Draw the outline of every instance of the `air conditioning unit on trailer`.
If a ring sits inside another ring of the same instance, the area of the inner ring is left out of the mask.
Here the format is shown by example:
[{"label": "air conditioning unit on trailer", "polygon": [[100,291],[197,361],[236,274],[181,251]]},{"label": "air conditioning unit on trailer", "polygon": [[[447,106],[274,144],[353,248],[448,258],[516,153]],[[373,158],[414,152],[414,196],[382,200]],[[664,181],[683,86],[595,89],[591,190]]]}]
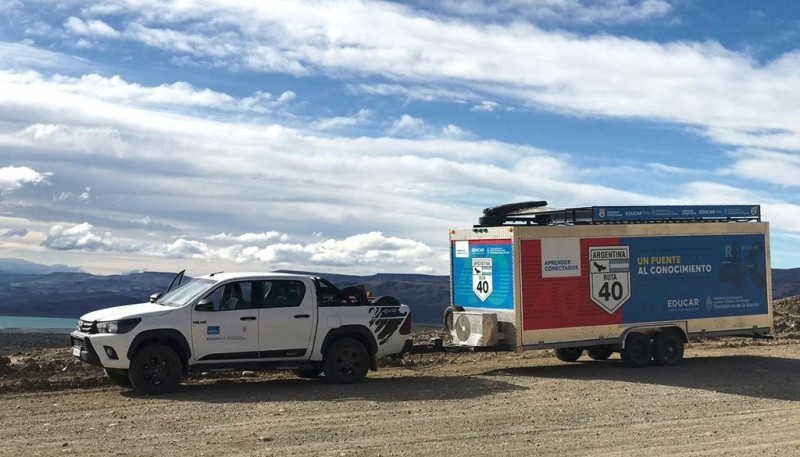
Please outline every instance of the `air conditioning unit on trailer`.
[{"label": "air conditioning unit on trailer", "polygon": [[458,311],[453,313],[453,326],[451,333],[454,344],[464,346],[472,346],[476,347],[493,346],[497,344],[498,340],[498,334],[497,315],[494,313],[484,313],[476,312]]}]

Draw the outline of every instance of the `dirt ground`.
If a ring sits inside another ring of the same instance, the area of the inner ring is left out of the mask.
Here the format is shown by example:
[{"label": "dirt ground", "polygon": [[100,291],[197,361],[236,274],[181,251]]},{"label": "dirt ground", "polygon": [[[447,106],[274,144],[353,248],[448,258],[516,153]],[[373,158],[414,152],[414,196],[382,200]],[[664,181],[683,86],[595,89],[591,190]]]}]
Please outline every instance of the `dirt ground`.
[{"label": "dirt ground", "polygon": [[[615,456],[650,455],[734,456],[747,455],[772,456],[800,455],[800,339],[796,333],[781,331],[773,341],[737,339],[714,340],[689,344],[684,362],[676,367],[625,368],[616,353],[609,361],[560,362],[547,352],[407,356],[403,364],[383,367],[358,385],[344,386],[296,378],[287,373],[237,374],[191,377],[175,393],[149,398],[107,383],[101,370],[73,361],[67,347],[57,347],[60,336],[52,338],[54,348],[30,351],[20,335],[0,340],[0,426],[0,455],[247,456],[379,456],[402,455],[443,456],[502,455]],[[776,321],[783,324],[791,313],[784,308]]]}]

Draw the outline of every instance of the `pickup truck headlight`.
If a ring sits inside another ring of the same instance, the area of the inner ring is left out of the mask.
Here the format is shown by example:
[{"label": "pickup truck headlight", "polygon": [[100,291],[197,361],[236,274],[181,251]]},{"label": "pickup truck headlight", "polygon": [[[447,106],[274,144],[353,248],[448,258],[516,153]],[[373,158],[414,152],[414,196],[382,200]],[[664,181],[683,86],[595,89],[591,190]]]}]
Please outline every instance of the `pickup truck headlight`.
[{"label": "pickup truck headlight", "polygon": [[134,328],[141,322],[141,318],[135,318],[133,319],[128,319],[113,321],[97,322],[97,329],[98,333],[118,333],[116,334],[126,333],[130,331]]}]

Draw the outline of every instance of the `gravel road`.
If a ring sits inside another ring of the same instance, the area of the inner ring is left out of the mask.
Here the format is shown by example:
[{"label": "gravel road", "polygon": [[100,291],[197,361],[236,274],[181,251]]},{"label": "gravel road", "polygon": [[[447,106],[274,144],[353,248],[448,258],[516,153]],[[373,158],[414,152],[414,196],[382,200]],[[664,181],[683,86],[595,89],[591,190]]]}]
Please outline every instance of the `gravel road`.
[{"label": "gravel road", "polygon": [[800,342],[792,338],[769,342],[698,342],[687,347],[686,360],[677,367],[624,368],[616,354],[607,362],[562,363],[542,352],[411,357],[405,367],[388,367],[370,375],[362,385],[339,386],[272,373],[247,377],[191,378],[175,393],[157,397],[144,397],[127,390],[102,385],[77,389],[9,392],[0,395],[0,455],[241,456],[287,455],[358,456],[418,455],[427,456],[518,455],[620,456],[645,455],[739,456],[744,455],[800,455]]}]

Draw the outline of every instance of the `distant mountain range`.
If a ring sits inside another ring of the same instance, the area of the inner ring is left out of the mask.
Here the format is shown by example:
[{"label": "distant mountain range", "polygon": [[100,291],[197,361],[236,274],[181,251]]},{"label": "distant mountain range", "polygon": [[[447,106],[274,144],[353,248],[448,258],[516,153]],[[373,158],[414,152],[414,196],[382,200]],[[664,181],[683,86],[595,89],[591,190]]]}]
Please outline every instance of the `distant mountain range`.
[{"label": "distant mountain range", "polygon": [[[80,272],[56,272],[45,274],[29,274],[7,273],[0,271],[0,315],[76,318],[90,311],[107,307],[147,301],[152,293],[166,290],[174,277],[174,273],[148,272],[119,275],[101,276]],[[369,276],[360,276],[333,274],[306,273],[323,277],[341,287],[362,284],[375,296],[390,295],[412,306],[415,324],[438,324],[441,320],[442,312],[449,301],[449,280],[447,276],[436,276],[413,274],[380,274]]]},{"label": "distant mountain range", "polygon": [[9,258],[2,258],[0,261],[0,274],[5,273],[28,274],[46,274],[56,272],[82,272],[83,270],[77,267],[71,267],[63,264],[45,265],[36,263],[21,259]]},{"label": "distant mountain range", "polygon": [[[106,307],[146,301],[152,293],[166,290],[174,277],[174,273],[148,272],[106,276],[98,276],[82,272],[14,273],[3,272],[5,265],[4,260],[0,258],[0,315],[75,318],[90,311]],[[305,273],[324,277],[341,287],[363,283],[375,296],[391,295],[412,307],[415,325],[440,325],[442,317],[442,312],[449,302],[450,292],[449,277],[414,274],[379,274],[367,276],[315,273]],[[778,299],[800,294],[800,268],[790,269],[773,269],[773,298]]]}]

